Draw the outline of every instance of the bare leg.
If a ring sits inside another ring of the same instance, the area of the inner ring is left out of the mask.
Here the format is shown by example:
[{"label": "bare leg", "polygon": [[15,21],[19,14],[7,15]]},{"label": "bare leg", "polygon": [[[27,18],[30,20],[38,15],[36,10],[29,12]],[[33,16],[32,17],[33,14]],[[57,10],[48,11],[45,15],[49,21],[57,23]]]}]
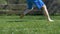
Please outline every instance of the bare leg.
[{"label": "bare leg", "polygon": [[48,20],[49,21],[53,21],[50,17],[48,11],[46,7],[46,5],[43,6],[44,12]]},{"label": "bare leg", "polygon": [[25,15],[31,11],[32,9],[33,11],[33,7],[30,11],[30,9],[25,9],[25,12],[24,10],[20,16],[20,18],[23,18],[24,16]]}]

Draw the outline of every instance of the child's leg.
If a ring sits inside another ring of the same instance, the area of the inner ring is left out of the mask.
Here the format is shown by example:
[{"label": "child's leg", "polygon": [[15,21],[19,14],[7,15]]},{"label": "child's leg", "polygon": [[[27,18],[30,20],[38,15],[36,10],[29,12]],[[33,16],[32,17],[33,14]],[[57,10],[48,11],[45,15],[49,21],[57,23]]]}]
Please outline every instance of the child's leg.
[{"label": "child's leg", "polygon": [[21,15],[20,18],[23,18],[24,16],[25,15],[33,9],[33,3],[29,0],[27,0],[27,9],[24,10]]},{"label": "child's leg", "polygon": [[46,16],[49,21],[53,21],[50,17],[48,11],[45,4],[44,6],[43,4],[43,8]]},{"label": "child's leg", "polygon": [[23,18],[24,16],[25,15],[31,11],[32,10],[33,10],[33,8],[31,9],[25,9],[25,12],[24,10],[20,16],[20,18]]}]

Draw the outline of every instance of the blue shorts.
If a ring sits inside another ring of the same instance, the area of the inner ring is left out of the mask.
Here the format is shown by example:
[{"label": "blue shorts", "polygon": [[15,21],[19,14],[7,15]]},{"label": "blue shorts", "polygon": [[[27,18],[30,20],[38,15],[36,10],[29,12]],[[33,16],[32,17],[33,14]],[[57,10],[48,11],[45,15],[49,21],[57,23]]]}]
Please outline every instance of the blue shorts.
[{"label": "blue shorts", "polygon": [[41,0],[27,0],[28,9],[32,9],[34,4],[38,9],[42,8],[42,7],[44,4],[45,3]]}]

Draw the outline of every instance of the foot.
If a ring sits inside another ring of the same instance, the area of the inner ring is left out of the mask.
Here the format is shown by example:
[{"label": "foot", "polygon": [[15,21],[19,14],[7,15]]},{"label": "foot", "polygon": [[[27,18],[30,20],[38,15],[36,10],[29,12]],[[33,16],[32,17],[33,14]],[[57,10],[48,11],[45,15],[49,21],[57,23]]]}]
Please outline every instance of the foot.
[{"label": "foot", "polygon": [[55,20],[50,20],[48,21],[53,22]]},{"label": "foot", "polygon": [[22,19],[24,16],[24,14],[21,14],[20,18]]},{"label": "foot", "polygon": [[55,20],[49,19],[50,22],[53,22]]}]

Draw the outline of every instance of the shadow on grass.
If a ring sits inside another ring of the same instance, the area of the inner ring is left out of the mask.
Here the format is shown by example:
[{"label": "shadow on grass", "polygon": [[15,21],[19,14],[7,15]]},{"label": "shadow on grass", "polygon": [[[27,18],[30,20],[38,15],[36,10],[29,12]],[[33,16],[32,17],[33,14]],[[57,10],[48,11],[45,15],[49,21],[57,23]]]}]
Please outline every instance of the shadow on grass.
[{"label": "shadow on grass", "polygon": [[10,21],[6,21],[9,22],[26,22],[28,21],[21,20],[17,20],[13,21],[14,20]]}]

